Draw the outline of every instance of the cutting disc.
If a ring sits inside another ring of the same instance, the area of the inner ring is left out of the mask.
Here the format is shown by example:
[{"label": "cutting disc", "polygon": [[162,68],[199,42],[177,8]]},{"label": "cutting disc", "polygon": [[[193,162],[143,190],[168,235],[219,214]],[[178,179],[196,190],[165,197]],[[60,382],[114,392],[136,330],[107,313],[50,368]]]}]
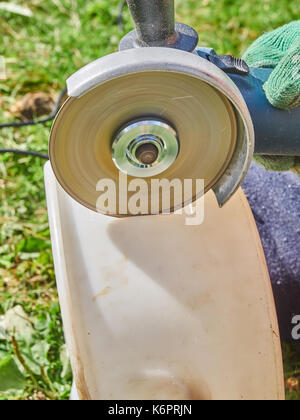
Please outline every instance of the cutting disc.
[{"label": "cutting disc", "polygon": [[[146,118],[160,119],[171,125],[176,131],[180,146],[178,156],[172,165],[160,174],[144,178],[149,189],[138,192],[148,196],[150,214],[151,190],[151,179],[189,180],[204,179],[206,192],[213,187],[224,173],[233,155],[237,139],[237,126],[235,112],[231,103],[222,93],[211,85],[191,75],[173,71],[155,70],[128,74],[103,82],[79,98],[69,98],[62,108],[53,126],[50,143],[50,157],[52,166],[58,180],[68,194],[85,206],[99,212],[107,213],[107,203],[99,208],[99,192],[97,188],[100,180],[106,179],[113,180],[116,186],[116,210],[109,213],[114,216],[128,215],[119,211],[119,170],[112,158],[112,145],[117,132],[130,121]],[[170,205],[167,209],[160,203],[159,212],[172,211],[197,199],[195,185],[189,196],[177,198],[171,197]],[[128,192],[128,201],[137,192]],[[134,178],[128,176],[128,183]]]}]

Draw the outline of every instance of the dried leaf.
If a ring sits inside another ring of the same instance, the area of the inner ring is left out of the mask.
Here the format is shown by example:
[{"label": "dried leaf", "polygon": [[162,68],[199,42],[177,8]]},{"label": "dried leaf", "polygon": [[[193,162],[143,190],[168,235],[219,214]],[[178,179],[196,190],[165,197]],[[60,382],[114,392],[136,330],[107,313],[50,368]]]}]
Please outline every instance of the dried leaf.
[{"label": "dried leaf", "polygon": [[52,112],[54,104],[54,98],[52,94],[41,92],[37,92],[33,93],[29,93],[22,98],[18,100],[10,107],[9,112],[14,115],[24,120],[31,120],[37,117],[50,114]]},{"label": "dried leaf", "polygon": [[300,390],[299,389],[299,380],[297,378],[291,377],[287,379],[286,383],[286,387],[289,392],[296,391]]}]

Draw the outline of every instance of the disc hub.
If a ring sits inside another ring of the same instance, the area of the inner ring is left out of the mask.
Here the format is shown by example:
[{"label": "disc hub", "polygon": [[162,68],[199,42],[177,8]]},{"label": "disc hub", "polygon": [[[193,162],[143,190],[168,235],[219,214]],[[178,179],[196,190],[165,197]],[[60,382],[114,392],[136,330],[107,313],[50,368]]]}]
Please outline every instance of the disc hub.
[{"label": "disc hub", "polygon": [[174,128],[167,123],[163,121],[155,119],[144,119],[146,120],[134,121],[129,123],[118,132],[113,142],[112,149],[112,157],[115,164],[119,170],[131,176],[138,177],[149,177],[157,175],[169,168],[173,164],[177,157],[179,152],[179,142],[177,134]]}]

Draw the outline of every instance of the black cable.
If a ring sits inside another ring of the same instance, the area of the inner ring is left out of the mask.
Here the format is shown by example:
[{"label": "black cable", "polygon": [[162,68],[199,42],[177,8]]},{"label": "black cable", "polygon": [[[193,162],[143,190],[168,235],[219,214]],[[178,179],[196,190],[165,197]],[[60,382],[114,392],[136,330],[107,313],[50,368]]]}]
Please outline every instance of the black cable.
[{"label": "black cable", "polygon": [[[7,128],[28,126],[32,125],[43,124],[54,119],[59,111],[61,101],[67,92],[67,88],[64,88],[59,95],[55,103],[54,108],[51,114],[44,118],[39,120],[34,120],[6,123],[0,124],[0,129]],[[48,160],[50,156],[43,154],[37,152],[17,149],[0,148],[0,154],[9,153],[20,155],[38,157],[42,159]],[[120,30],[124,32],[123,10],[127,3],[126,0],[122,0],[119,5],[119,9],[117,21]]]},{"label": "black cable", "polygon": [[42,159],[49,160],[49,156],[48,155],[37,152],[24,150],[16,149],[10,149],[0,148],[0,154],[9,153],[15,154],[19,155],[30,156],[38,157]]},{"label": "black cable", "polygon": [[[39,120],[35,120],[16,122],[0,124],[0,128],[19,127],[32,125],[43,124],[54,119],[59,111],[61,101],[67,92],[67,88],[64,88],[59,95],[56,101],[52,112],[48,116],[44,118]],[[49,160],[49,156],[38,152],[18,149],[0,148],[0,154],[9,153],[20,155],[38,157],[42,159]]]},{"label": "black cable", "polygon": [[52,112],[46,117],[42,119],[38,120],[20,121],[16,122],[6,123],[0,124],[0,129],[14,127],[19,127],[28,126],[32,125],[43,124],[54,119],[56,116],[59,110],[61,101],[67,92],[67,88],[64,88],[59,95],[56,101]]},{"label": "black cable", "polygon": [[126,0],[122,0],[119,5],[119,9],[118,14],[117,23],[120,30],[121,31],[123,32],[124,30],[123,12],[123,11],[126,4]]}]

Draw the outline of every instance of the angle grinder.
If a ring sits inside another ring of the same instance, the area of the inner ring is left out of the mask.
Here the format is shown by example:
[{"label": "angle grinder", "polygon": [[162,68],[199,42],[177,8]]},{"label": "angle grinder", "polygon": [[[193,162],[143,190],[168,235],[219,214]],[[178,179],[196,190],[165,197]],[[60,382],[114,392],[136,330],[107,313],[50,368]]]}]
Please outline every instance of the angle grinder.
[{"label": "angle grinder", "polygon": [[[99,180],[108,179],[115,183],[117,205],[110,215],[115,216],[129,215],[120,212],[119,193],[119,173],[126,174],[128,180],[143,179],[148,187],[141,192],[141,197],[150,199],[152,180],[204,180],[204,192],[213,190],[220,206],[227,202],[241,184],[249,168],[254,152],[254,125],[261,124],[262,112],[258,112],[257,98],[261,96],[263,78],[254,74],[242,60],[226,56],[217,56],[212,49],[197,47],[198,35],[193,29],[186,25],[174,23],[174,0],[137,1],[128,0],[128,4],[137,29],[124,37],[120,44],[120,51],[97,60],[81,69],[68,79],[67,84],[69,97],[59,112],[52,129],[49,150],[52,167],[58,181],[68,194],[83,205],[101,213],[106,213],[108,209],[96,203],[99,196],[97,189]],[[160,200],[159,213],[177,210],[198,199],[200,194],[193,186],[189,193],[172,199],[167,206]],[[268,129],[267,121],[264,128],[258,127],[258,133]],[[282,112],[290,118],[294,118],[294,113]],[[264,133],[260,137],[265,141],[268,136]],[[127,200],[135,193],[128,191]],[[264,103],[265,113],[271,109]]]}]

